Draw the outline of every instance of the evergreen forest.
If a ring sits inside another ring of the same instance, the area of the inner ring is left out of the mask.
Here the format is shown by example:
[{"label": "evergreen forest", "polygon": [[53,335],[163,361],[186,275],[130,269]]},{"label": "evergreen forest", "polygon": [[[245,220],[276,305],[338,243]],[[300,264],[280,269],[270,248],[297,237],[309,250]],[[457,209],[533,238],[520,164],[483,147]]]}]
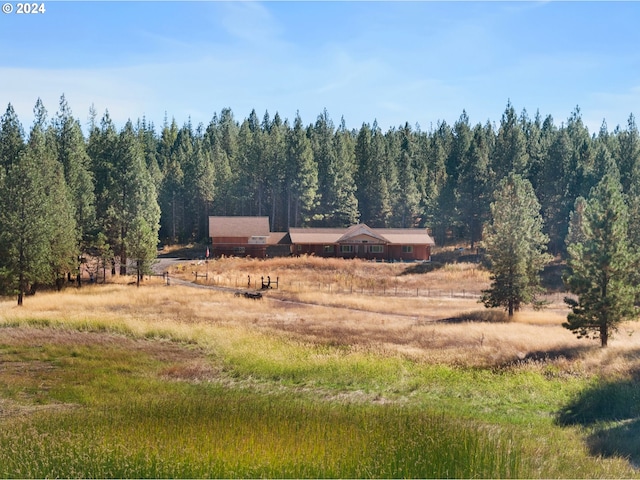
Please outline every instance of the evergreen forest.
[{"label": "evergreen forest", "polygon": [[348,130],[343,119],[336,125],[325,109],[312,124],[304,124],[299,114],[291,121],[265,112],[261,119],[255,111],[240,121],[229,108],[214,114],[208,125],[179,124],[165,119],[160,129],[144,118],[117,128],[107,111],[100,118],[92,107],[85,131],[62,95],[56,113],[50,116],[40,100],[36,101],[33,124],[26,131],[10,103],[0,120],[0,290],[23,291],[32,284],[54,284],[76,270],[80,256],[86,252],[120,263],[123,273],[128,260],[145,263],[155,256],[156,244],[207,241],[208,215],[268,215],[273,232],[301,226],[345,227],[361,221],[372,227],[429,227],[437,243],[462,242],[474,248],[482,238],[483,226],[490,218],[490,207],[498,183],[512,172],[530,181],[539,202],[550,254],[565,256],[571,214],[577,197],[585,197],[607,172],[619,177],[630,212],[629,232],[640,231],[640,136],[632,114],[625,126],[609,130],[604,120],[599,132],[589,132],[577,107],[560,125],[549,115],[518,113],[509,101],[499,121],[472,125],[465,111],[452,126],[442,120],[426,131],[408,124],[384,131],[375,123]]}]

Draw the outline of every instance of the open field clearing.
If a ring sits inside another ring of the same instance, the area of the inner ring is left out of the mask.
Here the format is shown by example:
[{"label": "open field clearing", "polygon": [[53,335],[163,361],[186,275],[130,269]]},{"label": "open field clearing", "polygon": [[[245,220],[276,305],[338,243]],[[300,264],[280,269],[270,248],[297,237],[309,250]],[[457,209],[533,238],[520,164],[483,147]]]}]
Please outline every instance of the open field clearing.
[{"label": "open field clearing", "polygon": [[[407,265],[350,262],[304,265],[300,259],[266,261],[226,259],[228,269],[219,264],[195,265],[217,275],[280,277],[280,288],[266,291],[261,302],[234,296],[233,292],[164,284],[159,277],[138,288],[124,284],[98,285],[29,297],[19,309],[11,298],[0,302],[0,476],[7,477],[378,477],[483,477],[639,477],[633,465],[640,461],[640,390],[635,381],[640,370],[640,334],[633,323],[624,326],[604,351],[594,342],[579,340],[561,326],[567,311],[557,301],[544,311],[525,310],[508,323],[500,312],[487,311],[470,296],[422,296],[358,293],[346,287],[370,277],[410,289],[437,288],[436,274],[445,286],[465,285],[466,292],[483,289],[487,273],[466,264],[425,273],[405,273]],[[337,288],[319,292],[313,285],[332,278]],[[176,270],[187,278],[195,267],[189,262]]]}]

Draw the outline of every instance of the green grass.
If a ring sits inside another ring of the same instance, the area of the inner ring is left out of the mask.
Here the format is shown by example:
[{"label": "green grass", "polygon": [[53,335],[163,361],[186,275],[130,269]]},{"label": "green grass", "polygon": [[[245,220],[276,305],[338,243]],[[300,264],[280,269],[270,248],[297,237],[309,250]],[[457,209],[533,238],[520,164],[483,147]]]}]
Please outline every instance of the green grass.
[{"label": "green grass", "polygon": [[313,477],[389,478],[410,477],[519,477],[519,454],[513,440],[474,425],[462,423],[441,415],[429,415],[416,408],[400,408],[392,406],[334,405],[281,396],[258,396],[250,393],[198,387],[170,393],[159,398],[139,398],[126,404],[95,411],[83,409],[58,415],[40,414],[10,432],[0,434],[2,457],[0,472],[1,476],[40,477],[125,477],[129,478],[206,477],[272,477],[287,478]]},{"label": "green grass", "polygon": [[[52,322],[31,323],[13,328],[34,328],[51,335],[49,341],[5,340],[0,328],[0,477],[42,478],[47,477],[157,478],[161,477],[288,478],[416,478],[629,477],[635,473],[620,456],[633,457],[634,453],[616,446],[616,442],[637,433],[636,410],[621,406],[638,392],[632,384],[612,387],[620,399],[616,418],[603,416],[587,421],[570,413],[589,410],[611,391],[581,378],[559,378],[543,368],[470,369],[421,364],[397,357],[381,357],[346,347],[316,346],[246,331],[218,329],[200,333],[199,343],[180,332],[173,338],[170,329],[158,335],[111,332],[97,323],[70,326]],[[202,366],[203,375],[191,375],[193,365]],[[599,431],[592,425],[618,421]]]}]

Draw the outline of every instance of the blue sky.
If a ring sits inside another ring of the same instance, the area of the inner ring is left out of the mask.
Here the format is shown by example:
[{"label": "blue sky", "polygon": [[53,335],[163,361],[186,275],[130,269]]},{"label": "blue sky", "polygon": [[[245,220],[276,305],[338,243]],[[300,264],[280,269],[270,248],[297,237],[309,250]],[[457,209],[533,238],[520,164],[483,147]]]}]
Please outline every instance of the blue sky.
[{"label": "blue sky", "polygon": [[0,111],[11,102],[27,131],[33,119],[32,108],[40,96],[51,115],[55,113],[60,95],[64,93],[75,115],[85,126],[93,103],[100,118],[107,108],[117,126],[144,116],[159,128],[166,114],[178,122],[208,123],[214,114],[229,106],[238,120],[246,118],[254,108],[261,119],[265,111],[293,120],[298,110],[305,125],[313,122],[325,107],[336,125],[343,115],[349,129],[377,120],[383,130],[409,122],[427,131],[441,120],[453,124],[465,109],[473,125],[490,120],[498,125],[509,99],[517,111],[552,116],[558,126],[579,106],[586,125],[596,133],[605,118],[611,131],[617,125],[625,126],[630,113],[640,114],[640,2],[361,2],[206,2],[143,1],[133,2],[45,1],[45,14],[0,14]]}]

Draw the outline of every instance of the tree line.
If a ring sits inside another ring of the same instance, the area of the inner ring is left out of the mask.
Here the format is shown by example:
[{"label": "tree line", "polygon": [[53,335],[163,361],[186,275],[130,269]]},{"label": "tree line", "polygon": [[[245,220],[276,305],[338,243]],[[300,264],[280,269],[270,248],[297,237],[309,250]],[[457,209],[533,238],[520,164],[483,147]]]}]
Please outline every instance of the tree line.
[{"label": "tree line", "polygon": [[[265,113],[261,120],[254,110],[240,122],[229,108],[215,114],[207,126],[165,120],[160,130],[144,118],[117,128],[106,111],[100,119],[92,108],[86,136],[63,95],[57,111],[50,120],[40,99],[34,109],[34,123],[26,134],[10,103],[0,121],[0,280],[2,290],[26,292],[33,284],[54,284],[77,269],[78,258],[88,251],[110,263],[115,258],[124,274],[129,259],[142,269],[154,255],[158,240],[170,243],[206,240],[208,215],[268,215],[273,232],[301,226],[345,227],[361,221],[373,227],[430,227],[438,244],[456,241],[476,246],[491,215],[491,204],[501,180],[514,173],[529,181],[539,202],[549,252],[565,256],[571,215],[576,198],[585,197],[612,167],[616,167],[629,208],[640,209],[640,137],[632,114],[626,126],[609,131],[605,122],[597,133],[589,133],[578,108],[559,126],[551,116],[519,114],[509,101],[499,122],[472,125],[465,111],[452,126],[441,120],[427,131],[407,124],[384,131],[375,123],[348,130],[343,119],[336,126],[325,109],[312,124],[305,125],[298,114],[293,121]],[[629,228],[640,232],[640,215],[630,215]]]}]

